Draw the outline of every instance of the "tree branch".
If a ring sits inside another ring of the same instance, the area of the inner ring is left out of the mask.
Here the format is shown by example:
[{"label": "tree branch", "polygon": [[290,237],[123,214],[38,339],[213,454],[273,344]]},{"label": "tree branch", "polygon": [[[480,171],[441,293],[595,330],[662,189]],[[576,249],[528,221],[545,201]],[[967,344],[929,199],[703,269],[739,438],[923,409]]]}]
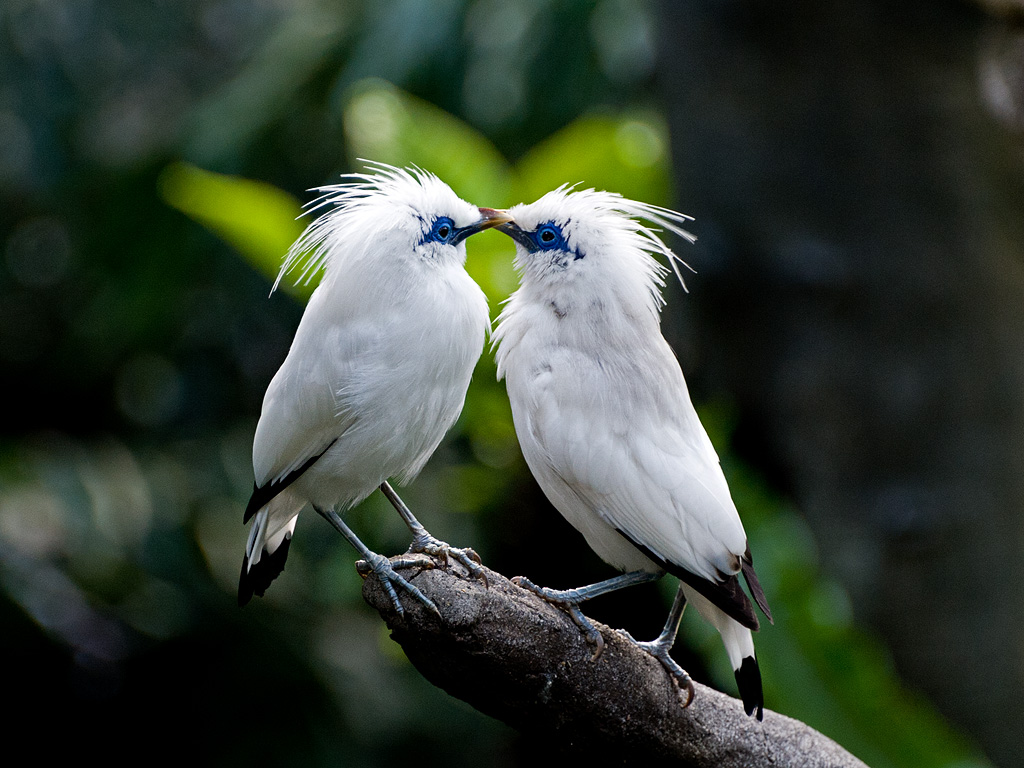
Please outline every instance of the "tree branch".
[{"label": "tree branch", "polygon": [[486,714],[503,721],[530,738],[556,744],[578,757],[599,757],[601,765],[667,763],[698,768],[746,768],[755,765],[844,768],[865,768],[864,764],[823,735],[801,722],[765,709],[763,723],[744,715],[740,701],[698,683],[693,704],[683,709],[677,687],[659,663],[616,632],[596,622],[607,643],[603,654],[595,661],[582,633],[567,615],[494,571],[486,570],[489,588],[455,566],[402,572],[438,605],[441,619],[404,593],[399,594],[406,613],[400,616],[375,575],[367,576],[362,595],[381,615],[412,663],[430,682]]}]

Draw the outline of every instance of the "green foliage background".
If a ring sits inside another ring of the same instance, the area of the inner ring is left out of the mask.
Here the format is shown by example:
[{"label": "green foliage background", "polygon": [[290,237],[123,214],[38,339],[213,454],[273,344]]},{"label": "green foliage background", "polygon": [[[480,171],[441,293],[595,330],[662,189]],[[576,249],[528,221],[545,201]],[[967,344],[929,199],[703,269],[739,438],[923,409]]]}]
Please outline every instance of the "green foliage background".
[{"label": "green foliage background", "polygon": [[[252,480],[249,450],[263,389],[282,359],[310,287],[289,285],[267,297],[285,251],[303,228],[302,206],[362,159],[428,168],[475,204],[506,208],[568,182],[686,210],[685,190],[673,192],[666,123],[651,86],[653,10],[640,1],[446,2],[185,4],[180,15],[121,1],[83,11],[70,3],[36,7],[23,1],[0,13],[0,28],[12,46],[0,56],[13,75],[6,85],[3,229],[7,257],[0,275],[0,349],[14,407],[0,441],[0,576],[5,656],[21,660],[11,689],[37,752],[59,754],[66,745],[44,738],[44,723],[60,722],[79,754],[127,756],[127,746],[99,736],[115,726],[150,744],[217,764],[389,765],[412,750],[442,755],[452,765],[520,765],[533,750],[511,731],[434,689],[417,675],[362,600],[351,550],[316,519],[302,517],[286,571],[264,599],[240,612],[233,603],[245,532],[240,519]],[[815,543],[796,509],[729,452],[733,417],[727,393],[701,393],[700,410],[725,466],[777,618],[756,637],[769,708],[809,722],[873,766],[982,766],[985,759],[924,700],[897,679],[883,645],[855,625],[844,590],[820,572]],[[504,390],[486,353],[476,372],[463,418],[405,498],[433,532],[454,544],[474,546],[492,566],[573,586],[610,574],[542,501],[519,455]],[[470,240],[468,270],[487,292],[494,315],[516,284],[510,241],[491,231]],[[734,683],[717,635],[688,613],[676,653],[695,676],[733,694]],[[608,598],[593,605],[593,616],[641,635],[659,628],[674,587],[667,579],[627,605]],[[404,550],[408,534],[380,498],[371,498],[349,516],[370,545],[389,554]],[[672,288],[665,324],[685,338],[685,302],[701,300]],[[88,52],[88,40],[117,40],[122,52]],[[699,272],[702,256],[698,245],[675,244]],[[161,52],[171,75],[150,64],[143,52]],[[10,146],[20,135],[31,147],[20,160]],[[47,36],[47,12],[64,21]],[[99,60],[107,74],[83,76]],[[124,128],[133,113],[142,127]],[[111,95],[118,84],[134,96]]]}]

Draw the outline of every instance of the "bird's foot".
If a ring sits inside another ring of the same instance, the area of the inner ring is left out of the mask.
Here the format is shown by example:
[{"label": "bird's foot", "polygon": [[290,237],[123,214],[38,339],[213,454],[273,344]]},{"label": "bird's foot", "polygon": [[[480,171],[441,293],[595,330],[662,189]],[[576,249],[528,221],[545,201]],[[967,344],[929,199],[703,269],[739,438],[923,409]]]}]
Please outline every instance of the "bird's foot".
[{"label": "bird's foot", "polygon": [[594,649],[591,660],[599,659],[604,650],[605,642],[601,634],[581,611],[578,605],[586,598],[580,596],[580,590],[556,590],[538,586],[524,576],[513,577],[512,582],[525,589],[532,592],[544,600],[566,612],[585,635],[587,641]]},{"label": "bird's foot", "polygon": [[395,589],[398,585],[440,618],[441,614],[435,604],[417,587],[397,573],[396,568],[418,567],[422,569],[434,568],[434,563],[429,558],[403,557],[390,560],[382,555],[370,552],[366,557],[356,562],[357,572],[365,579],[371,572],[377,575],[387,592],[398,614],[404,617],[404,609],[399,600]]},{"label": "bird's foot", "polygon": [[636,640],[627,630],[619,629],[620,633],[641,649],[658,660],[675,681],[681,694],[685,692],[686,698],[683,707],[688,707],[694,698],[695,690],[692,680],[687,672],[670,656],[669,652],[672,646],[671,642],[660,638],[654,641],[642,642]]},{"label": "bird's foot", "polygon": [[451,558],[461,564],[472,577],[480,579],[486,588],[490,586],[479,555],[471,548],[456,548],[436,538],[428,533],[424,532],[414,538],[408,552],[425,554],[437,558],[446,566]]}]

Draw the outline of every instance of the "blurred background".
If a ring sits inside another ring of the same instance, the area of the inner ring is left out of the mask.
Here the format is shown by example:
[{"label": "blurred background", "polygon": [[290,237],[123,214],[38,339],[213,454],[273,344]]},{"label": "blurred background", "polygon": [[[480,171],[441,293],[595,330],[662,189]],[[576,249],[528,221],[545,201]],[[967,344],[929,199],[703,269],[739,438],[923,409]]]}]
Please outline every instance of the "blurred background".
[{"label": "blurred background", "polygon": [[[872,766],[1021,766],[1024,629],[1024,19],[1021,2],[952,0],[663,0],[6,0],[0,8],[0,367],[7,405],[0,433],[0,647],[6,660],[4,732],[40,759],[95,757],[117,764],[153,756],[219,765],[387,766],[420,754],[457,766],[538,764],[551,754],[423,681],[363,601],[349,546],[312,514],[301,516],[286,571],[262,599],[238,610],[234,596],[246,533],[240,519],[252,485],[251,442],[264,390],[285,355],[309,288],[269,288],[314,188],[360,167],[359,158],[426,167],[480,206],[530,201],[557,184],[579,182],[692,213],[697,244],[674,243],[697,272],[668,290],[663,322],[727,472],[777,621],[756,636],[768,706],[823,731]],[[484,352],[460,422],[404,497],[434,535],[478,550],[489,567],[555,587],[574,587],[612,574],[545,502],[523,464],[490,352]],[[658,633],[675,586],[667,580],[594,601],[587,614],[643,638]],[[674,654],[695,678],[736,695],[718,635],[687,613]],[[493,231],[470,240],[468,267],[497,310],[516,284],[509,241]],[[382,499],[373,496],[348,517],[370,546],[390,555],[404,551],[410,536]]]}]

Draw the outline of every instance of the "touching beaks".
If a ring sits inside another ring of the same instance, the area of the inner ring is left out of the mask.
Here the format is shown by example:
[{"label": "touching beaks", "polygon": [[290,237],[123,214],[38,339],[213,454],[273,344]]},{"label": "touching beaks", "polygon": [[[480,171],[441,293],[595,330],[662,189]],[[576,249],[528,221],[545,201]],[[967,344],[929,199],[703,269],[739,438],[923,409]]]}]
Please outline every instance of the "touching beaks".
[{"label": "touching beaks", "polygon": [[487,229],[501,225],[513,220],[506,212],[494,209],[482,207],[478,209],[481,218],[472,224],[457,230],[455,236],[452,241],[452,244],[456,244],[472,235]]},{"label": "touching beaks", "polygon": [[496,226],[497,229],[510,237],[523,246],[531,253],[538,250],[537,244],[531,234],[522,229],[510,216],[507,221]]},{"label": "touching beaks", "polygon": [[482,229],[498,226],[513,221],[513,219],[506,211],[489,208],[481,207],[478,209],[481,216],[480,224]]}]

